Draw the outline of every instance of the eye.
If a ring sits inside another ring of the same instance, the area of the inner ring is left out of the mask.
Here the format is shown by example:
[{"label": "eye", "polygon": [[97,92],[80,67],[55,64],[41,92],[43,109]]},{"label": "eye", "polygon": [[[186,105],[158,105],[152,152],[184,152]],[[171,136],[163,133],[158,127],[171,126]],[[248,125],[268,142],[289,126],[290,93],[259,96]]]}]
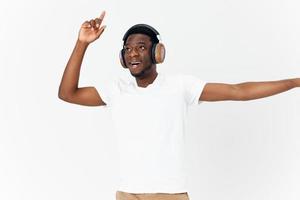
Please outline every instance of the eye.
[{"label": "eye", "polygon": [[131,48],[127,47],[124,48],[125,52],[130,52],[131,50]]},{"label": "eye", "polygon": [[141,46],[139,47],[141,50],[145,50],[146,49],[145,46]]}]

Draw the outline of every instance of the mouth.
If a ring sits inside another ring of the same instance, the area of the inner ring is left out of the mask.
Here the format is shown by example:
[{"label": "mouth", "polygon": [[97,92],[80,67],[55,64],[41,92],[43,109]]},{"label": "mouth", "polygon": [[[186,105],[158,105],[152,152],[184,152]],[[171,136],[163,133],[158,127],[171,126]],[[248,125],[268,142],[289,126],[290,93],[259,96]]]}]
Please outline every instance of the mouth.
[{"label": "mouth", "polygon": [[141,62],[139,61],[131,61],[133,62],[129,62],[129,66],[133,69],[136,69],[139,65],[140,67]]}]

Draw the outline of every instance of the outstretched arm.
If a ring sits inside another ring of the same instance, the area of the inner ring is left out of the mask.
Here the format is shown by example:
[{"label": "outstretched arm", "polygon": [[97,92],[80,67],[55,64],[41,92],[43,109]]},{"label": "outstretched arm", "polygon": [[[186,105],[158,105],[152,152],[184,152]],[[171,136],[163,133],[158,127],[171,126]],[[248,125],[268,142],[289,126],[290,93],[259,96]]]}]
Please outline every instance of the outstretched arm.
[{"label": "outstretched arm", "polygon": [[81,27],[77,41],[73,51],[70,57],[64,72],[60,85],[58,94],[59,98],[63,100],[68,102],[82,105],[93,106],[97,106],[106,105],[101,98],[97,90],[93,87],[86,87],[78,88],[78,84],[81,66],[85,52],[89,44],[98,39],[103,32],[106,26],[101,26],[101,21],[102,23],[105,13],[103,11],[99,18],[84,22]]},{"label": "outstretched arm", "polygon": [[207,83],[204,88],[202,93],[199,99],[201,101],[222,101],[229,100],[244,101],[257,99],[266,97],[270,96],[287,91],[296,87],[300,87],[300,78],[293,79],[289,79],[276,81],[258,82],[247,82],[236,84],[212,83]]}]

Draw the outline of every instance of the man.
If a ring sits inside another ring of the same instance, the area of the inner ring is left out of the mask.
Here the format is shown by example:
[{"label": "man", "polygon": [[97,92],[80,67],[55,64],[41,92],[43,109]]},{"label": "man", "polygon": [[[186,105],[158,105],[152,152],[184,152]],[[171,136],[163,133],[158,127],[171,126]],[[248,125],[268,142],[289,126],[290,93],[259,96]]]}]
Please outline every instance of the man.
[{"label": "man", "polygon": [[167,75],[156,72],[156,64],[163,62],[165,50],[163,45],[157,37],[158,32],[149,25],[139,24],[132,27],[125,33],[123,40],[124,44],[120,54],[120,60],[123,67],[127,68],[134,78],[130,80],[119,80],[107,89],[103,88],[87,87],[78,88],[80,70],[83,58],[88,45],[100,37],[106,27],[101,25],[105,14],[103,11],[100,17],[83,23],[80,30],[77,42],[64,72],[59,89],[59,98],[67,102],[89,106],[110,106],[118,137],[118,145],[120,156],[120,180],[119,189],[116,194],[118,200],[131,200],[135,199],[148,200],[162,199],[169,200],[189,200],[186,185],[186,176],[184,162],[184,132],[186,116],[186,112],[189,106],[198,104],[202,101],[217,101],[234,100],[243,101],[261,98],[277,94],[300,86],[300,78],[265,82],[247,82],[238,84],[206,83],[193,76],[185,75]]}]

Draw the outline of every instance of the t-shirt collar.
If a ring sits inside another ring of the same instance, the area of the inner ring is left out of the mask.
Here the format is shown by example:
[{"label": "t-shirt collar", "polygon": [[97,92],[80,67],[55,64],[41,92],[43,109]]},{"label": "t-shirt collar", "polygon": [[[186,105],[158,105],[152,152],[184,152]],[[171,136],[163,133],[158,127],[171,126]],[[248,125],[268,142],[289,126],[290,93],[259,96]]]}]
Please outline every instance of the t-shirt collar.
[{"label": "t-shirt collar", "polygon": [[160,73],[159,72],[153,82],[146,87],[139,87],[139,85],[138,87],[135,77],[132,81],[134,87],[135,88],[139,90],[143,90],[156,87],[160,83],[162,74]]}]

